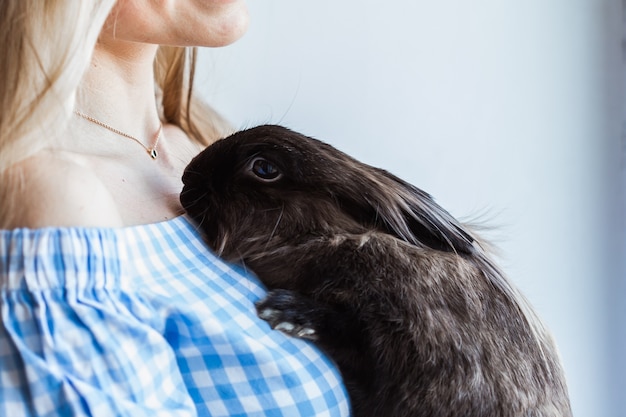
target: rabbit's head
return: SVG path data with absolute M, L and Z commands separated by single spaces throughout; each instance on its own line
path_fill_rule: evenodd
M 266 125 L 238 132 L 211 145 L 193 159 L 185 171 L 183 178 L 184 187 L 180 200 L 190 216 L 196 220 L 206 234 L 209 245 L 222 256 L 230 260 L 240 259 L 245 261 L 246 255 L 269 249 L 275 250 L 285 243 L 296 244 L 312 238 L 347 233 L 361 233 L 370 230 L 388 233 L 411 244 L 438 250 L 469 254 L 474 252 L 473 239 L 452 216 L 435 203 L 428 194 L 385 171 L 363 164 L 329 145 L 280 126 Z

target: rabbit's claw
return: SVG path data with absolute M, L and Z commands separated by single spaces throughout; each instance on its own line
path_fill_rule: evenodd
M 257 312 L 259 317 L 269 323 L 272 328 L 294 337 L 311 340 L 318 340 L 318 334 L 315 321 L 315 311 L 317 307 L 313 301 L 295 292 L 288 290 L 271 290 L 265 298 L 256 303 Z

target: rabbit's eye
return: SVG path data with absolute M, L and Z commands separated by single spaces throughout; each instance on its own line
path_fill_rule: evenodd
M 278 179 L 281 175 L 281 173 L 275 165 L 269 161 L 260 157 L 256 157 L 258 158 L 253 159 L 250 165 L 250 168 L 253 174 L 259 178 L 266 181 L 273 181 Z

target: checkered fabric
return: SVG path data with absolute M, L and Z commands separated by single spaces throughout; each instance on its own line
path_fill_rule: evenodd
M 272 330 L 255 315 L 254 302 L 264 295 L 265 290 L 255 277 L 238 267 L 224 263 L 209 252 L 192 224 L 184 216 L 161 223 L 117 229 L 95 228 L 67 228 L 0 230 L 0 416 L 286 416 L 349 416 L 347 395 L 335 366 L 313 345 Z

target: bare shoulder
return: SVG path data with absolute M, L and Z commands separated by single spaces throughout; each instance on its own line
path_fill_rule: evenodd
M 22 227 L 36 228 L 45 227 L 81 226 L 88 227 L 118 227 L 123 225 L 117 208 L 109 192 L 92 170 L 71 159 L 56 155 L 37 154 L 9 168 L 8 182 L 3 182 L 0 187 L 9 187 L 0 193 L 8 197 L 0 204 L 9 204 L 1 210 L 8 213 L 8 224 L 2 225 L 9 228 Z

